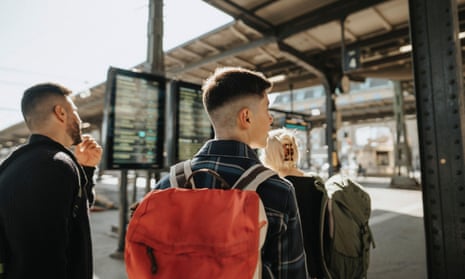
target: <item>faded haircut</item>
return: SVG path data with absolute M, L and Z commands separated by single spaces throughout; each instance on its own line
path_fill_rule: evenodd
M 205 109 L 209 115 L 214 111 L 239 99 L 246 97 L 255 96 L 258 98 L 262 98 L 272 89 L 272 83 L 261 73 L 239 67 L 224 67 L 222 68 L 217 68 L 213 74 L 205 81 L 202 88 L 203 94 L 203 103 Z
M 57 98 L 62 98 L 70 95 L 72 92 L 71 90 L 59 84 L 53 83 L 42 83 L 33 86 L 27 89 L 23 94 L 21 102 L 21 108 L 22 114 L 26 124 L 30 129 L 38 125 L 42 122 L 45 121 L 52 111 L 53 111 L 53 107 L 50 106 L 50 102 Z

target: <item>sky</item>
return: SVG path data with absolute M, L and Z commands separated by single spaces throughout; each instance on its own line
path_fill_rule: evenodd
M 20 99 L 25 89 L 37 83 L 50 81 L 60 83 L 78 93 L 104 81 L 109 67 L 130 68 L 146 60 L 147 48 L 148 0 L 0 0 L 0 130 L 22 121 L 20 109 Z M 234 20 L 232 18 L 201 0 L 164 0 L 164 35 L 163 50 L 168 50 Z

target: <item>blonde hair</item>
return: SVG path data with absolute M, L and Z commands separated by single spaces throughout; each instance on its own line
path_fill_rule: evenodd
M 297 142 L 295 137 L 293 133 L 285 128 L 270 131 L 268 135 L 267 144 L 262 153 L 261 158 L 264 165 L 276 171 L 288 170 L 289 169 L 296 168 L 299 160 L 299 155 Z

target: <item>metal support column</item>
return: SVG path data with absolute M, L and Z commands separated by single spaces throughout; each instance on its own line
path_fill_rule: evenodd
M 305 130 L 306 136 L 306 142 L 305 157 L 305 161 L 308 168 L 312 167 L 311 157 L 312 153 L 311 150 L 312 146 L 311 139 L 311 132 L 312 128 L 311 124 L 307 124 L 307 127 L 306 132 Z M 310 125 L 310 128 L 307 128 L 309 127 Z
M 145 186 L 145 194 L 149 193 L 151 190 L 151 185 L 152 173 L 154 173 L 150 170 L 148 170 L 147 173 L 146 181 Z
M 462 73 L 462 63 L 460 43 L 458 37 L 459 29 L 457 3 L 453 0 L 409 0 L 410 28 L 412 42 L 418 126 L 419 132 L 423 195 L 428 277 L 442 279 L 464 277 L 465 271 L 465 186 L 464 161 L 465 114 Z
M 163 0 L 149 0 L 149 16 L 147 32 L 148 39 L 147 56 L 146 67 L 146 71 L 156 74 L 164 75 L 165 71 L 164 63 L 163 40 Z
M 328 175 L 331 176 L 339 172 L 340 168 L 340 164 L 337 150 L 337 122 L 335 100 L 335 86 L 331 86 L 327 78 L 323 83 L 326 93 L 326 141 L 328 149 L 328 165 L 329 163 Z
M 404 110 L 403 106 L 404 102 L 403 98 L 403 94 L 401 86 L 400 81 L 394 81 L 394 117 L 396 121 L 396 132 L 395 155 L 395 171 L 399 177 L 402 175 L 402 166 L 406 166 L 408 170 L 411 169 L 411 165 L 408 147 L 407 138 L 407 133 L 405 125 Z
M 412 171 L 412 161 L 411 150 L 407 138 L 407 132 L 404 114 L 404 101 L 401 81 L 393 81 L 394 85 L 394 117 L 396 121 L 396 140 L 394 148 L 395 166 L 394 170 L 396 174 L 392 177 L 390 187 L 403 188 L 418 189 L 420 185 L 416 179 L 410 176 Z
M 156 74 L 165 75 L 164 55 L 163 46 L 163 0 L 150 0 L 149 14 L 147 59 L 146 64 L 149 72 Z M 165 120 L 164 143 L 165 141 L 164 150 L 164 165 L 169 166 L 175 163 L 175 147 L 174 140 L 176 127 L 175 126 L 175 111 L 176 101 L 173 89 L 177 81 L 170 81 L 167 85 L 167 89 L 165 101 Z
M 120 202 L 119 218 L 118 231 L 118 245 L 117 250 L 113 253 L 109 256 L 116 259 L 124 259 L 125 240 L 126 234 L 126 227 L 128 223 L 128 197 L 127 193 L 128 179 L 128 170 L 122 170 L 120 180 L 120 190 L 119 194 Z
M 163 40 L 163 0 L 149 0 L 149 12 L 147 34 L 148 38 L 147 57 L 145 65 L 145 71 L 154 74 L 164 75 L 164 63 Z M 126 231 L 126 227 L 128 222 L 127 181 L 127 170 L 123 170 L 121 173 L 120 198 L 121 202 L 120 209 L 119 236 L 119 244 L 116 252 L 109 256 L 116 258 L 122 258 L 124 253 Z M 147 170 L 147 179 L 150 180 L 150 170 Z M 136 195 L 136 191 L 134 191 L 134 195 Z
M 178 81 L 174 80 L 170 80 L 167 85 L 166 99 L 165 116 L 165 137 L 164 148 L 166 156 L 164 156 L 164 165 L 167 167 L 175 164 L 176 156 L 176 142 L 176 132 L 177 128 L 176 125 L 177 121 L 176 106 L 177 102 L 178 102 L 175 90 Z

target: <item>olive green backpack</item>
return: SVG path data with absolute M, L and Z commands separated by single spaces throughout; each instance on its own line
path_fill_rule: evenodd
M 324 259 L 323 264 L 323 269 L 328 279 L 357 279 L 366 278 L 369 265 L 370 250 L 370 246 L 375 247 L 373 236 L 368 223 L 371 212 L 371 200 L 369 195 L 359 183 L 338 174 L 329 178 L 323 185 L 321 180 L 315 181 L 316 187 L 324 189 L 325 195 L 322 202 L 322 208 L 321 213 L 323 216 L 320 228 L 321 236 L 321 252 Z

